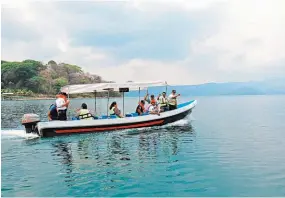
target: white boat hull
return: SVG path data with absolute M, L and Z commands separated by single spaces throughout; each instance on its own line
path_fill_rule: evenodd
M 147 115 L 134 117 L 130 117 L 111 119 L 82 120 L 63 121 L 59 121 L 41 122 L 37 123 L 37 129 L 40 136 L 45 137 L 57 136 L 61 135 L 72 134 L 87 133 L 109 131 L 135 128 L 137 128 L 156 126 L 160 126 L 180 120 L 184 118 L 191 113 L 193 108 L 196 106 L 197 102 L 198 101 L 194 100 L 186 103 L 180 104 L 177 109 L 169 111 L 164 112 L 159 115 Z

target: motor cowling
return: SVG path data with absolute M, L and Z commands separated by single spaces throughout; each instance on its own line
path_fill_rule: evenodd
M 26 133 L 38 133 L 37 128 L 37 126 L 36 128 L 38 122 L 40 122 L 40 118 L 39 115 L 35 114 L 24 114 L 22 118 L 22 125 L 26 126 L 25 127 Z

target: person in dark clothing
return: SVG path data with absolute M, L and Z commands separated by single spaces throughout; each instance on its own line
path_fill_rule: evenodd
M 48 113 L 48 117 L 49 121 L 56 120 L 58 120 L 58 115 L 57 111 L 56 106 L 55 104 L 52 104 L 49 109 Z
M 58 110 L 58 120 L 65 121 L 67 120 L 67 109 L 63 110 Z
M 140 116 L 141 115 L 145 112 L 145 108 L 144 107 L 145 103 L 144 100 L 141 100 L 139 104 L 136 109 L 136 114 L 137 112 Z

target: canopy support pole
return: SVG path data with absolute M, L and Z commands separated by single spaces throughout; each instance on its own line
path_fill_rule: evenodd
M 140 101 L 140 86 L 139 88 L 139 103 Z
M 68 87 L 68 100 L 70 99 L 69 92 L 70 92 L 69 85 Z M 70 117 L 70 111 L 68 111 L 68 117 Z M 68 108 L 67 107 L 67 109 L 68 109 Z
M 97 113 L 96 108 L 97 104 L 96 106 L 96 89 L 94 92 L 95 104 L 95 115 Z
M 123 92 L 123 115 L 125 115 L 125 92 Z
M 108 94 L 107 107 L 107 116 L 109 116 L 109 110 L 108 112 L 109 104 L 109 91 L 108 89 Z

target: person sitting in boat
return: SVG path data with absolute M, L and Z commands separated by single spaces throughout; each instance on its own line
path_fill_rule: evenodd
M 80 120 L 84 119 L 87 120 L 93 120 L 94 117 L 93 116 L 90 112 L 87 107 L 87 104 L 84 103 L 81 105 L 81 109 L 77 109 L 77 115 Z
M 168 102 L 169 100 L 169 110 L 172 110 L 177 109 L 177 97 L 181 95 L 180 94 L 176 94 L 176 90 L 172 90 L 172 92 L 169 96 Z
M 146 112 L 147 111 L 149 111 L 149 107 L 151 106 L 151 102 L 155 102 L 153 103 L 157 104 L 157 100 L 156 102 L 155 98 L 153 94 L 150 96 L 150 100 L 149 97 L 149 95 L 148 92 L 144 98 L 144 101 L 148 102 L 148 105 L 145 105 Z
M 48 120 L 50 121 L 54 120 L 58 120 L 58 114 L 57 109 L 55 104 L 52 104 L 49 109 L 48 114 Z
M 50 121 L 54 120 L 58 120 L 58 114 L 56 104 L 52 104 L 49 109 L 48 114 L 48 120 Z M 56 101 L 60 96 L 58 93 L 56 96 Z
M 115 115 L 120 118 L 123 118 L 123 115 L 122 115 L 120 110 L 118 109 L 117 104 L 115 101 L 111 103 L 109 110 L 110 110 L 109 113 L 111 115 Z
M 58 98 L 56 99 L 56 103 L 58 115 L 58 120 L 64 121 L 67 120 L 66 112 L 70 102 L 69 101 L 68 99 L 67 101 L 67 94 L 65 92 L 61 92 L 58 94 Z
M 152 99 L 151 104 L 148 110 L 149 114 L 155 114 L 160 115 L 160 112 L 158 106 L 154 100 L 153 101 Z
M 159 95 L 158 99 L 160 107 L 160 111 L 165 111 L 169 110 L 168 104 L 168 100 L 166 96 L 166 92 L 163 92 L 162 95 Z
M 136 113 L 138 113 L 138 115 L 141 115 L 146 111 L 144 105 L 145 107 L 145 101 L 143 100 L 142 99 L 136 109 Z

